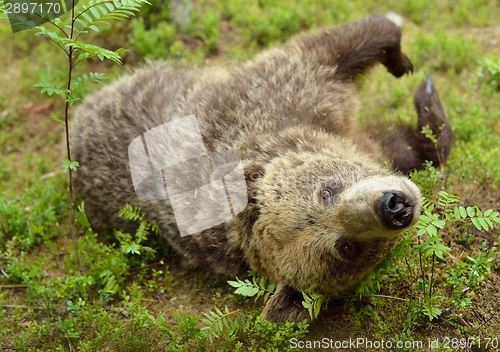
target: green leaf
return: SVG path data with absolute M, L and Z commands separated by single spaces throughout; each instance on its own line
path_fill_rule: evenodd
M 482 228 L 482 225 L 479 220 L 478 218 L 471 218 L 471 220 L 474 226 L 479 230 L 483 229 Z
M 248 297 L 252 297 L 256 295 L 259 291 L 259 289 L 255 287 L 245 286 L 241 286 L 234 292 L 237 294 L 239 294 Z
M 90 57 L 90 53 L 85 52 L 80 54 L 79 54 L 77 58 L 77 62 L 79 62 L 89 58 Z
M 489 230 L 489 226 L 485 220 L 484 218 L 478 218 L 479 221 L 485 231 L 488 231 Z
M 44 94 L 44 93 L 50 96 L 54 94 L 64 96 L 67 94 L 67 90 L 55 85 L 52 83 L 48 81 L 42 81 L 35 84 L 34 83 L 34 87 L 38 87 L 41 88 L 41 93 Z
M 474 208 L 476 213 L 475 216 L 480 217 L 484 216 L 483 215 L 483 214 L 479 207 L 475 205 L 473 208 Z
M 101 13 L 95 8 L 97 7 L 90 7 L 89 9 L 95 19 L 97 19 L 101 18 Z
M 423 311 L 424 313 L 429 319 L 431 321 L 436 318 L 440 316 L 442 312 L 439 308 L 426 304 L 425 306 L 424 304 Z
M 303 299 L 302 303 L 303 307 L 307 309 L 311 319 L 316 319 L 318 316 L 324 303 L 328 301 L 329 297 L 328 295 L 324 295 L 313 292 L 311 292 L 308 294 L 302 290 Z
M 80 100 L 81 100 L 81 98 L 74 96 L 70 96 L 67 100 L 66 98 L 66 103 L 67 101 L 69 105 L 72 106 L 74 105 L 74 103 Z
M 81 43 L 74 41 L 68 41 L 64 44 L 68 47 L 73 47 L 80 50 L 91 54 L 90 57 L 95 56 L 99 57 L 101 61 L 106 58 L 120 65 L 123 63 L 120 60 L 120 56 L 116 52 L 105 49 L 98 46 L 97 45 Z
M 60 123 L 64 125 L 66 124 L 64 120 L 59 118 L 58 116 L 54 114 L 54 115 L 51 116 L 52 120 L 53 120 Z
M 442 244 L 437 244 L 433 246 L 433 248 L 435 255 L 441 259 L 443 259 L 443 257 L 445 253 L 449 253 L 450 249 L 450 248 Z
M 443 229 L 445 225 L 445 221 L 443 220 L 437 220 L 432 222 L 433 225 L 438 228 Z
M 80 14 L 80 16 L 82 16 L 87 23 L 84 23 L 85 27 L 84 28 L 89 24 L 93 23 L 93 19 L 86 11 L 82 11 Z
M 435 254 L 435 250 L 432 248 L 428 248 L 424 251 L 423 256 L 425 258 L 427 258 L 434 254 Z
M 97 24 L 109 24 L 108 20 L 115 19 L 123 19 L 134 15 L 135 12 L 139 11 L 142 4 L 149 3 L 145 0 L 123 1 L 112 1 L 92 0 L 87 4 L 83 4 L 82 9 L 78 14 L 74 21 L 79 23 L 79 30 L 81 33 L 85 33 L 87 29 L 98 31 Z
M 469 217 L 473 217 L 475 216 L 475 212 L 473 207 L 467 207 L 466 210 Z
M 227 283 L 231 286 L 237 288 L 241 287 L 241 284 L 239 282 L 235 281 L 228 280 Z
M 202 328 L 202 330 L 205 330 L 209 332 L 209 338 L 216 337 L 217 339 L 219 334 L 225 330 L 223 329 L 233 329 L 234 323 L 239 321 L 231 319 L 235 314 L 241 312 L 238 310 L 231 312 L 226 305 L 223 312 L 218 308 L 214 306 L 214 309 L 208 313 L 203 313 L 207 319 L 201 319 L 202 322 L 208 326 Z
M 460 211 L 461 218 L 465 219 L 467 217 L 467 213 L 465 208 L 462 206 L 459 207 L 459 213 Z
M 84 227 L 88 229 L 90 229 L 91 226 L 86 215 L 84 211 L 84 204 L 83 202 L 77 207 L 78 211 L 79 212 L 75 212 L 75 217 L 78 222 Z
M 125 246 L 121 249 L 127 254 L 140 254 L 140 248 L 141 248 L 138 244 L 134 243 L 132 243 L 127 246 Z
M 252 283 L 247 279 L 243 281 L 236 277 L 236 281 L 227 281 L 229 285 L 236 288 L 235 293 L 248 297 L 254 297 L 255 295 L 255 300 L 257 300 L 261 297 L 264 297 L 265 302 L 266 301 L 275 288 L 275 284 L 271 283 L 266 286 L 267 279 L 261 276 L 258 280 L 259 282 L 257 283 L 255 276 Z
M 71 161 L 67 158 L 62 161 L 64 170 L 65 169 L 70 169 L 74 171 L 77 171 L 77 168 L 80 166 L 78 161 Z
M 109 2 L 105 2 L 104 5 L 106 6 L 109 11 L 110 12 L 114 10 L 116 8 Z
M 430 223 L 432 220 L 432 218 L 426 215 L 421 215 L 420 218 L 420 220 L 426 224 Z
M 142 220 L 144 216 L 141 212 L 139 208 L 140 207 L 134 207 L 130 204 L 126 204 L 119 212 L 119 217 L 121 217 L 128 220 L 138 221 Z
M 73 88 L 71 89 L 71 93 L 72 95 L 77 91 L 81 89 L 87 85 L 89 83 L 101 83 L 101 81 L 107 79 L 107 77 L 105 74 L 97 73 L 90 73 L 88 76 L 84 75 L 75 79 L 75 83 L 73 84 Z
M 489 218 L 484 218 L 483 220 L 487 223 L 490 229 L 492 229 L 496 226 L 495 225 L 491 219 Z
M 426 230 L 426 231 L 429 235 L 430 236 L 436 236 L 437 234 L 437 228 L 433 225 L 431 224 L 427 226 L 425 230 Z
M 80 33 L 81 31 L 82 33 L 87 25 L 81 18 L 80 18 L 76 18 L 75 20 L 75 24 L 77 24 L 81 29 Z
M 493 213 L 493 209 L 489 209 L 484 212 L 483 216 L 488 217 Z

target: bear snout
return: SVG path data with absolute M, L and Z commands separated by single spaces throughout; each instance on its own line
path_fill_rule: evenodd
M 385 191 L 379 200 L 377 209 L 378 211 L 378 215 L 383 225 L 388 229 L 399 230 L 406 228 L 413 222 L 415 211 L 415 205 L 403 192 L 396 190 L 391 190 L 389 191 Z

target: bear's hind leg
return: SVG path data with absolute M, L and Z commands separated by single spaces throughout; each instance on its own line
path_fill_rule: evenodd
M 302 306 L 303 297 L 301 293 L 292 287 L 286 284 L 279 284 L 275 292 L 268 301 L 263 311 L 263 316 L 266 320 L 274 322 L 283 322 L 287 321 L 294 322 L 299 322 L 305 319 L 309 319 L 308 311 Z
M 425 161 L 432 161 L 434 166 L 439 166 L 444 163 L 450 153 L 453 136 L 451 127 L 441 104 L 438 93 L 429 74 L 426 72 L 427 78 L 418 88 L 414 97 L 414 102 L 418 117 L 417 129 L 407 126 L 399 126 L 394 130 L 376 135 L 384 150 L 385 156 L 392 160 L 394 169 L 404 173 L 408 173 L 413 170 L 422 168 Z M 426 128 L 429 133 L 423 134 Z

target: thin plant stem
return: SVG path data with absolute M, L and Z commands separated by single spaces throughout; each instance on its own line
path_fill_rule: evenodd
M 407 321 L 409 320 L 410 315 L 412 312 L 411 310 L 413 298 L 414 294 L 413 289 L 414 282 L 412 281 L 414 280 L 413 273 L 411 266 L 407 257 L 405 257 L 405 262 L 408 269 L 408 272 L 410 276 L 410 286 L 409 284 L 410 290 L 410 295 L 409 304 L 406 306 L 408 307 L 407 314 Z
M 432 262 L 431 275 L 429 285 L 429 298 L 433 297 L 432 296 L 432 291 L 433 277 L 434 273 L 435 259 L 435 253 L 433 253 Z
M 423 266 L 422 256 L 422 252 L 420 250 L 419 253 L 419 263 L 421 272 L 423 287 L 424 285 L 423 290 L 425 294 L 425 272 Z M 421 237 L 417 236 L 417 240 L 419 245 L 420 245 L 420 238 Z
M 71 92 L 71 86 L 73 66 L 73 57 L 74 47 L 70 45 L 68 52 L 68 61 L 69 65 L 68 70 L 68 77 L 64 119 L 65 123 L 66 140 L 67 158 L 71 161 L 70 139 L 69 132 L 69 109 L 70 103 L 69 103 Z M 70 219 L 72 240 L 78 267 L 80 274 L 83 273 L 78 251 L 78 242 L 76 236 L 76 231 L 74 217 L 74 202 L 73 179 L 72 168 L 68 167 L 69 177 L 70 209 Z M 72 21 L 71 25 L 70 38 L 73 40 L 75 20 L 75 14 L 74 10 L 75 6 L 75 0 L 72 0 Z

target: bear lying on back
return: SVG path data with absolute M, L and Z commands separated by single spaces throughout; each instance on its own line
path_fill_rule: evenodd
M 218 274 L 237 275 L 252 267 L 278 283 L 277 290 L 264 308 L 264 317 L 272 321 L 301 320 L 307 317 L 307 311 L 302 307 L 300 290 L 312 289 L 321 293 L 341 293 L 367 275 L 395 245 L 399 233 L 416 222 L 420 214 L 421 196 L 417 187 L 402 174 L 421 167 L 427 159 L 438 165 L 446 160 L 451 147 L 452 132 L 431 79 L 427 78 L 416 91 L 415 99 L 418 121 L 416 127 L 398 126 L 390 131 L 362 130 L 356 124 L 358 102 L 352 80 L 378 62 L 382 63 L 392 75 L 399 77 L 413 70 L 411 62 L 400 49 L 401 29 L 384 17 L 372 16 L 342 27 L 323 30 L 301 36 L 281 48 L 268 50 L 254 60 L 230 70 L 215 67 L 199 68 L 172 67 L 164 63 L 153 62 L 105 87 L 85 99 L 77 111 L 71 132 L 72 155 L 81 165 L 75 175 L 75 188 L 85 202 L 85 208 L 94 230 L 123 228 L 132 232 L 135 225 L 118 217 L 118 211 L 127 203 L 140 207 L 148 220 L 157 224 L 168 243 L 197 266 Z M 138 197 L 134 191 L 127 149 L 134 139 L 155 127 L 189 115 L 195 115 L 208 154 L 230 151 L 240 159 L 245 175 L 248 204 L 238 215 L 224 223 L 189 236 L 181 237 L 169 198 L 152 200 Z M 219 215 L 215 207 L 205 207 L 204 213 L 191 219 L 203 228 L 204 222 Z M 427 124 L 438 138 L 437 147 L 420 132 Z M 395 172 L 388 172 L 383 163 L 390 160 Z M 163 136 L 167 141 L 177 136 Z

